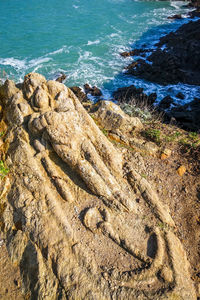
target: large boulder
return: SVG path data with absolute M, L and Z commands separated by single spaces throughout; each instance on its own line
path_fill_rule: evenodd
M 143 126 L 139 118 L 135 117 L 130 117 L 122 111 L 120 107 L 114 103 L 110 101 L 100 101 L 95 105 L 98 107 L 96 112 L 94 114 L 95 118 L 97 119 L 99 123 L 104 129 L 113 131 L 120 130 L 124 132 L 130 132 L 136 130 L 142 129 L 144 127 Z

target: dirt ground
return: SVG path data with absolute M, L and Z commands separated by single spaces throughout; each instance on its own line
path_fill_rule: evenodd
M 187 256 L 191 265 L 191 277 L 195 284 L 197 291 L 200 297 L 200 144 L 200 138 L 199 134 L 188 132 L 174 126 L 167 125 L 158 123 L 152 127 L 152 123 L 149 129 L 153 128 L 155 135 L 149 135 L 150 139 L 156 141 L 160 148 L 170 150 L 171 154 L 168 156 L 162 153 L 166 151 L 161 150 L 158 155 L 154 157 L 147 155 L 143 155 L 144 169 L 138 172 L 142 172 L 144 177 L 153 185 L 159 196 L 159 199 L 169 206 L 171 214 L 176 225 L 178 237 L 182 242 L 187 254 Z M 184 170 L 182 174 L 177 174 L 180 167 Z M 173 137 L 178 136 L 178 138 Z

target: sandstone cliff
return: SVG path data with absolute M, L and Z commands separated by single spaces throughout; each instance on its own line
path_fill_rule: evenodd
M 184 248 L 177 234 L 177 229 L 167 204 L 162 201 L 152 186 L 141 173 L 144 163 L 141 153 L 148 153 L 154 156 L 158 149 L 155 144 L 134 138 L 134 133 L 141 130 L 143 126 L 139 119 L 129 117 L 116 105 L 109 102 L 102 102 L 91 108 L 92 118 L 86 111 L 71 90 L 59 82 L 47 81 L 42 75 L 30 73 L 26 75 L 23 83 L 17 85 L 8 79 L 0 89 L 0 97 L 2 105 L 1 122 L 7 129 L 1 149 L 3 166 L 9 170 L 9 174 L 1 178 L 1 226 L 6 240 L 6 244 L 12 263 L 19 266 L 22 280 L 22 297 L 29 299 L 107 299 L 197 299 L 194 283 L 191 279 L 191 268 Z M 132 149 L 140 150 L 129 153 L 129 148 L 123 138 L 132 134 Z M 114 146 L 119 138 L 121 147 Z

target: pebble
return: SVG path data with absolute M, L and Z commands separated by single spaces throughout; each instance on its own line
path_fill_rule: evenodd
M 183 165 L 181 165 L 177 170 L 177 172 L 179 176 L 183 176 L 184 175 L 186 171 L 186 167 Z

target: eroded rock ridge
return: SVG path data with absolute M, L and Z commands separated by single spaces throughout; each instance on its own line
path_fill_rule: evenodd
M 168 208 L 161 201 L 151 185 L 137 171 L 137 166 L 125 159 L 124 154 L 111 143 L 89 115 L 69 88 L 57 81 L 47 81 L 42 75 L 31 73 L 26 75 L 23 84 L 16 85 L 11 81 L 7 80 L 0 90 L 1 99 L 4 109 L 4 117 L 8 127 L 6 139 L 6 163 L 11 173 L 4 181 L 4 188 L 1 192 L 1 199 L 6 205 L 4 212 L 4 231 L 7 236 L 7 246 L 12 262 L 20 266 L 24 295 L 29 295 L 31 299 L 165 299 L 196 299 L 196 295 L 189 271 L 190 267 L 183 247 L 176 235 L 176 229 Z M 102 104 L 94 115 L 99 122 L 114 130 L 134 131 L 143 126 L 138 119 L 126 116 L 111 103 L 109 114 L 107 110 L 108 103 Z

